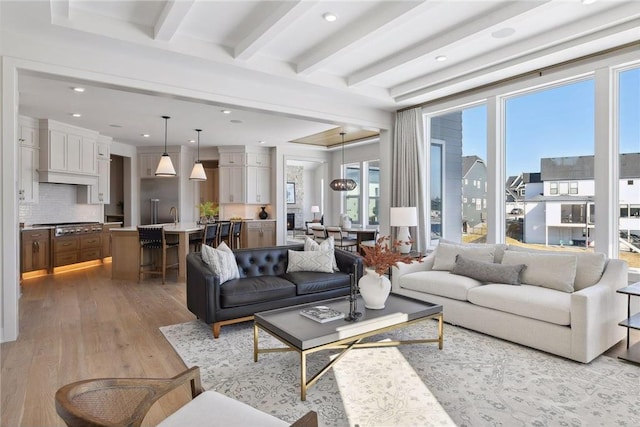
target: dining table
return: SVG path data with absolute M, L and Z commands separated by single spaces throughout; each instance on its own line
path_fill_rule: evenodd
M 374 240 L 379 229 L 373 228 L 369 228 L 347 227 L 349 228 L 342 227 L 341 230 L 349 234 L 354 234 L 356 237 L 357 249 L 360 254 L 364 254 L 360 246 L 363 241 Z

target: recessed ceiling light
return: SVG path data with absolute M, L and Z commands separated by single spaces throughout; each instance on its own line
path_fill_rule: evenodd
M 189 139 L 188 142 L 191 143 L 195 143 L 197 142 L 193 139 Z
M 77 118 L 82 117 L 82 114 L 78 113 L 72 113 L 71 116 Z
M 587 5 L 588 5 L 592 4 L 596 2 L 596 0 L 582 0 L 582 4 Z
M 510 36 L 514 34 L 515 33 L 515 29 L 510 27 L 506 27 L 501 29 L 500 29 L 493 32 L 491 34 L 493 38 L 505 38 Z
M 267 142 L 263 140 L 262 140 L 258 142 L 261 144 L 265 144 Z
M 144 133 L 140 135 L 145 138 L 149 138 L 150 136 L 150 134 Z
M 224 109 L 220 111 L 224 114 L 231 114 L 231 111 L 226 109 Z
M 73 87 L 73 90 L 76 92 L 82 93 L 85 92 L 85 88 L 81 87 Z
M 242 123 L 242 120 L 241 120 L 233 119 L 235 120 L 230 120 L 231 123 Z
M 333 22 L 337 20 L 337 16 L 334 14 L 330 12 L 327 12 L 322 15 L 323 19 L 328 22 Z
M 435 57 L 435 60 L 441 62 L 446 61 L 447 59 L 447 57 L 443 55 L 439 55 Z

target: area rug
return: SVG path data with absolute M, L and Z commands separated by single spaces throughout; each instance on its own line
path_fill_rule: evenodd
M 203 385 L 291 423 L 310 409 L 318 412 L 320 426 L 441 426 L 454 424 L 460 426 L 640 426 L 640 368 L 603 355 L 589 364 L 582 364 L 454 326 L 445 325 L 444 349 L 439 351 L 436 344 L 422 344 L 353 350 L 337 363 L 333 369 L 308 390 L 306 402 L 300 401 L 299 356 L 293 352 L 261 354 L 257 363 L 253 362 L 253 328 L 250 322 L 222 327 L 220 339 L 213 339 L 211 329 L 200 320 L 159 328 L 188 367 L 200 366 Z M 435 336 L 437 323 L 431 321 L 376 336 L 374 340 L 395 339 L 405 340 Z M 332 353 L 319 352 L 308 356 L 308 377 L 326 364 Z M 279 342 L 261 331 L 260 346 L 279 346 Z

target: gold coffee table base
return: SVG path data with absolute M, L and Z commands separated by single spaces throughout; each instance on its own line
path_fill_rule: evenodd
M 269 353 L 295 351 L 300 354 L 301 390 L 301 400 L 305 402 L 306 398 L 307 389 L 313 385 L 353 348 L 387 347 L 411 344 L 438 343 L 438 349 L 443 350 L 443 314 L 441 312 L 433 315 L 373 330 L 356 335 L 330 343 L 304 350 L 298 348 L 279 336 L 255 322 L 254 323 L 254 362 L 258 362 L 258 355 L 261 353 Z M 412 325 L 416 323 L 425 321 L 431 319 L 438 319 L 438 337 L 429 339 L 391 341 L 362 343 L 361 341 L 365 338 Z M 344 349 L 340 353 L 307 381 L 307 375 L 306 358 L 308 354 L 330 349 Z M 260 349 L 258 345 L 258 330 L 261 329 L 280 341 L 288 347 L 285 348 L 264 348 Z

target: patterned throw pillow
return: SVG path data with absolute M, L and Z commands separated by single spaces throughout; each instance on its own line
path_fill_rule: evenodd
M 334 239 L 332 236 L 322 241 L 324 242 L 319 243 L 308 237 L 305 238 L 304 251 L 331 251 L 332 255 L 332 264 L 334 271 L 339 271 L 335 257 L 334 251 L 335 247 Z
M 206 245 L 202 245 L 201 252 L 202 260 L 211 267 L 214 273 L 219 276 L 221 284 L 229 280 L 238 278 L 240 277 L 238 267 L 233 253 L 229 247 L 223 242 L 216 248 Z
M 461 255 L 457 255 L 455 264 L 450 273 L 461 275 L 475 279 L 482 282 L 500 284 L 520 285 L 520 274 L 527 267 L 523 264 L 503 265 L 490 262 L 482 262 L 472 260 Z
M 304 271 L 333 273 L 332 263 L 333 251 L 296 251 L 288 250 L 288 260 L 287 273 Z

